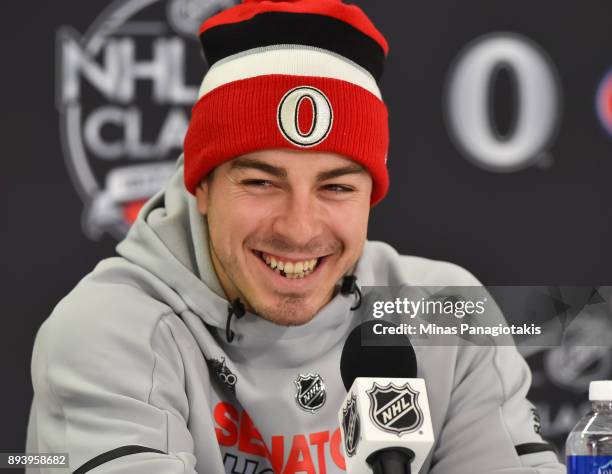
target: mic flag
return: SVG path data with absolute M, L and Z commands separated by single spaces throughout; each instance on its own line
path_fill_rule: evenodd
M 425 461 L 434 443 L 434 437 L 426 387 L 424 379 L 388 378 L 360 377 L 355 380 L 346 397 L 338 416 L 346 456 L 347 472 L 351 474 L 373 474 L 367 458 L 377 451 L 388 448 L 407 448 L 414 453 L 414 459 L 410 465 L 412 472 L 417 473 Z

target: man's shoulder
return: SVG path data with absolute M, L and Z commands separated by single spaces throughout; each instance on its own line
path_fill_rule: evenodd
M 175 313 L 167 303 L 158 298 L 154 286 L 155 282 L 144 277 L 137 278 L 138 268 L 121 258 L 110 258 L 100 262 L 93 271 L 84 277 L 56 306 L 43 324 L 40 333 L 53 344 L 68 344 L 75 348 L 86 349 L 89 344 L 120 344 L 128 339 L 135 338 L 144 345 L 148 344 L 159 324 L 160 320 Z
M 380 286 L 410 285 L 419 286 L 477 286 L 481 285 L 478 279 L 466 269 L 457 264 L 446 261 L 432 259 L 420 256 L 408 255 L 403 255 L 390 245 L 380 241 L 367 241 L 365 246 L 363 255 L 365 263 L 371 270 L 370 278 L 373 285 Z
M 32 377 L 35 390 L 44 392 L 49 385 L 58 397 L 67 396 L 78 387 L 100 390 L 113 389 L 144 400 L 150 392 L 153 375 L 159 356 L 178 374 L 182 373 L 180 355 L 172 332 L 179 317 L 170 306 L 155 298 L 155 293 L 143 286 L 143 280 L 134 279 L 124 261 L 118 261 L 102 261 L 93 271 L 80 281 L 74 289 L 59 302 L 37 333 L 32 356 Z
M 124 262 L 103 262 L 93 272 L 85 277 L 56 307 L 38 331 L 32 352 L 31 373 L 38 413 L 63 413 L 56 421 L 55 429 L 62 430 L 67 426 L 84 426 L 101 413 L 110 418 L 127 419 L 125 413 L 133 413 L 133 419 L 138 419 L 145 410 L 154 419 L 167 420 L 166 416 L 159 409 L 170 411 L 180 419 L 186 419 L 188 407 L 184 391 L 185 371 L 176 332 L 182 323 L 172 308 L 153 297 L 154 292 L 148 291 L 128 274 Z M 109 264 L 115 267 L 110 275 L 105 273 Z M 103 407 L 99 414 L 94 413 L 96 407 Z

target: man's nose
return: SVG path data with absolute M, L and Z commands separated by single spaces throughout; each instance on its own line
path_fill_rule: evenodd
M 307 190 L 294 190 L 286 195 L 284 202 L 274 223 L 274 231 L 286 237 L 288 241 L 294 242 L 296 246 L 304 246 L 315 238 L 321 234 L 323 226 L 323 213 L 320 204 L 312 193 Z

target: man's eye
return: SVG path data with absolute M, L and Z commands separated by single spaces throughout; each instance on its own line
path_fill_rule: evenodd
M 345 193 L 355 191 L 352 187 L 344 185 L 336 184 L 329 184 L 324 186 L 324 189 L 338 193 Z
M 262 179 L 246 179 L 241 181 L 241 184 L 248 186 L 259 187 L 266 187 L 272 185 L 271 181 Z

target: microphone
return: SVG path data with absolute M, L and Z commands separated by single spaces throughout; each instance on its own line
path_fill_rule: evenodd
M 417 378 L 417 362 L 414 350 L 407 337 L 400 335 L 385 335 L 383 339 L 374 335 L 373 324 L 385 324 L 381 321 L 369 321 L 353 329 L 346 340 L 341 356 L 340 369 L 343 381 L 348 393 L 338 414 L 346 457 L 346 471 L 350 474 L 407 474 L 419 472 L 434 443 L 434 437 L 425 380 Z M 368 340 L 379 345 L 368 345 Z

